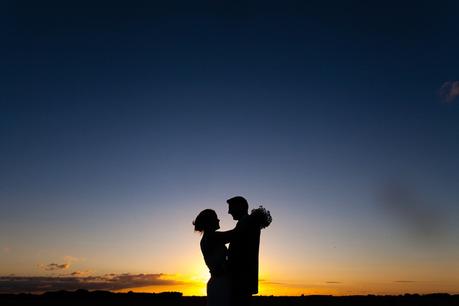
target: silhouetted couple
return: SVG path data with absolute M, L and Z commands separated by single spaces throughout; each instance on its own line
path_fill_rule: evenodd
M 270 213 L 262 207 L 255 209 L 249 215 L 247 199 L 238 196 L 227 200 L 229 214 L 238 222 L 234 229 L 227 231 L 216 231 L 220 228 L 218 216 L 213 209 L 206 209 L 199 213 L 194 222 L 195 230 L 203 233 L 200 244 L 202 253 L 206 264 L 209 269 L 211 276 L 207 284 L 207 292 L 208 306 L 246 306 L 250 304 L 251 296 L 258 293 L 258 264 L 260 236 L 260 231 L 271 223 Z M 224 245 L 229 243 L 229 249 Z

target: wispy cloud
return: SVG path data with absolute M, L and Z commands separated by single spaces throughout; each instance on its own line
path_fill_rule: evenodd
M 10 253 L 11 251 L 11 247 L 7 246 L 3 246 L 2 248 L 2 252 L 6 254 Z
M 314 285 L 312 284 L 305 284 L 301 283 L 301 284 L 296 283 L 280 282 L 273 281 L 262 279 L 260 279 L 259 282 L 262 285 L 270 285 L 286 287 L 295 288 L 299 288 L 310 287 Z
M 93 271 L 89 270 L 82 271 L 77 270 L 73 272 L 68 276 L 79 276 L 77 277 L 87 276 L 91 274 L 92 272 Z
M 68 255 L 63 258 L 65 262 L 63 263 L 56 263 L 42 264 L 38 264 L 39 268 L 45 271 L 60 271 L 69 269 L 73 263 L 81 261 L 84 261 L 84 259 L 79 258 L 72 256 Z M 74 271 L 82 273 L 84 271 Z M 71 274 L 66 274 L 69 275 L 73 275 Z M 66 275 L 62 275 L 60 276 L 64 276 Z
M 459 81 L 448 81 L 444 83 L 443 84 L 439 90 L 439 94 L 442 100 L 447 103 L 453 103 L 459 96 Z
M 326 281 L 327 284 L 342 284 L 342 282 L 338 281 Z
M 66 263 L 60 264 L 55 263 L 51 263 L 46 265 L 42 264 L 39 265 L 40 268 L 46 271 L 54 271 L 65 270 L 69 268 L 70 268 L 70 264 Z
M 48 291 L 85 289 L 88 290 L 117 290 L 147 286 L 178 285 L 185 283 L 183 282 L 171 279 L 163 274 L 107 274 L 102 276 L 70 277 L 59 277 L 35 276 L 31 277 L 17 276 L 0 276 L 0 293 L 12 293 L 29 292 L 36 293 Z
M 397 283 L 414 283 L 417 281 L 411 280 L 398 280 L 393 282 Z

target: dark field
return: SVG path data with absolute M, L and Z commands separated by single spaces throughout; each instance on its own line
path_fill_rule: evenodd
M 0 305 L 4 306 L 15 305 L 20 306 L 37 305 L 74 306 L 79 305 L 83 306 L 100 305 L 106 306 L 115 305 L 125 305 L 140 306 L 144 305 L 157 306 L 174 306 L 178 305 L 189 306 L 206 306 L 206 297 L 184 297 L 179 293 L 164 293 L 156 294 L 134 293 L 113 293 L 105 291 L 96 291 L 90 292 L 83 290 L 78 290 L 74 292 L 63 291 L 55 292 L 48 292 L 40 295 L 24 294 L 0 294 Z M 396 296 L 376 296 L 372 295 L 364 296 L 343 296 L 339 297 L 331 296 L 312 296 L 290 297 L 262 296 L 253 298 L 252 306 L 264 305 L 271 306 L 288 306 L 292 305 L 313 306 L 395 306 L 401 305 L 416 306 L 442 306 L 459 305 L 459 295 L 440 294 L 418 295 L 407 295 Z

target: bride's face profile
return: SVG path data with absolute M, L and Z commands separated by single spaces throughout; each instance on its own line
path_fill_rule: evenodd
M 209 220 L 209 225 L 208 227 L 209 231 L 215 231 L 219 229 L 220 229 L 220 223 L 219 225 L 220 220 L 218 218 L 216 214 L 214 214 Z
M 216 230 L 220 229 L 220 224 L 219 223 L 220 221 L 217 217 L 216 215 L 216 221 L 215 226 L 216 224 Z

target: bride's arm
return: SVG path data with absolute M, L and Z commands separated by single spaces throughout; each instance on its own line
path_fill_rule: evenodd
M 217 239 L 221 241 L 226 244 L 230 242 L 233 236 L 234 232 L 234 230 L 229 230 L 227 231 L 217 231 L 214 233 L 216 238 Z

